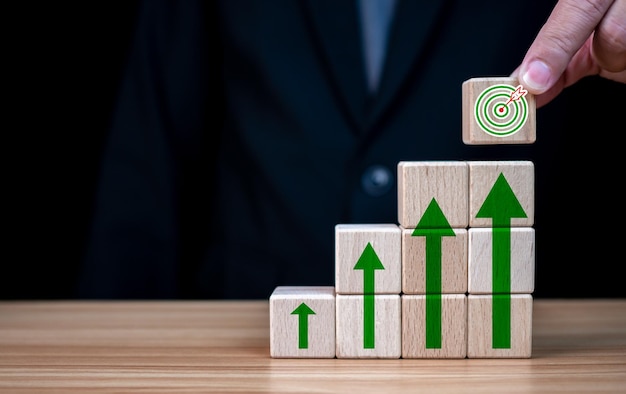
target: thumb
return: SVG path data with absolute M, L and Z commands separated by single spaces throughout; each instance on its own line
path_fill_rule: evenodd
M 555 85 L 576 53 L 590 36 L 611 5 L 612 0 L 599 0 L 595 1 L 583 0 L 559 0 L 548 19 L 539 32 L 536 38 L 529 48 L 521 64 L 514 72 L 523 86 L 531 93 L 536 95 L 544 93 Z

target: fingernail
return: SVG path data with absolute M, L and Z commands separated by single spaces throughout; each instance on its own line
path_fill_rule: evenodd
M 522 76 L 520 82 L 527 88 L 529 88 L 538 92 L 543 92 L 548 89 L 551 77 L 551 73 L 550 69 L 544 62 L 540 61 L 534 61 L 529 64 L 526 71 Z

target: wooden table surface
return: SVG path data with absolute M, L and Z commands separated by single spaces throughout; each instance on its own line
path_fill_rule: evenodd
M 392 393 L 398 392 L 455 393 L 544 393 L 551 392 L 584 393 L 626 393 L 626 299 L 566 300 L 535 299 L 533 308 L 533 354 L 531 359 L 477 359 L 443 360 L 398 359 L 394 360 L 352 359 L 274 359 L 269 357 L 269 306 L 267 301 L 0 301 L 0 393 L 146 392 L 205 393 L 229 392 L 250 393 Z

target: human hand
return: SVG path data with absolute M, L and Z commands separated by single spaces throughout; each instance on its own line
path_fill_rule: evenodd
M 596 75 L 626 84 L 626 0 L 559 0 L 548 19 L 529 48 L 521 64 L 511 75 L 518 78 L 520 83 L 531 93 L 535 95 L 537 108 L 546 104 L 555 98 L 564 88 L 573 84 L 585 76 Z

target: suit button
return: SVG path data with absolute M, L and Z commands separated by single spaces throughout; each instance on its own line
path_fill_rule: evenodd
M 393 184 L 393 174 L 387 167 L 380 165 L 374 165 L 367 168 L 363 174 L 361 181 L 362 187 L 366 194 L 374 197 L 383 195 L 389 191 Z

